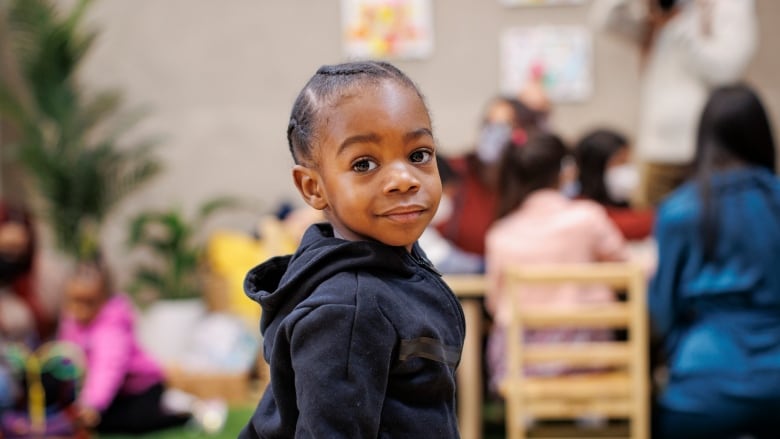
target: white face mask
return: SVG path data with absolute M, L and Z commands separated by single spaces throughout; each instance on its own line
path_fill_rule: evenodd
M 611 199 L 617 202 L 629 202 L 638 186 L 639 182 L 639 173 L 637 169 L 634 165 L 626 163 L 608 168 L 605 173 L 605 184 L 607 192 Z
M 500 123 L 492 123 L 486 125 L 482 128 L 476 150 L 476 154 L 480 161 L 487 164 L 491 164 L 495 163 L 500 159 L 503 149 L 508 142 L 512 132 L 512 128 L 508 124 Z
M 435 226 L 443 223 L 449 219 L 452 214 L 454 208 L 452 199 L 446 195 L 442 195 L 440 201 L 438 208 L 434 216 L 431 221 L 431 224 Z

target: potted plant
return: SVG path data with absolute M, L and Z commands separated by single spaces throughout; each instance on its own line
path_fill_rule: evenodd
M 145 140 L 136 143 L 120 142 L 120 138 L 138 119 L 137 115 L 119 117 L 121 98 L 116 91 L 85 92 L 77 80 L 78 67 L 97 36 L 95 32 L 82 29 L 81 22 L 90 0 L 79 0 L 70 11 L 59 11 L 52 0 L 13 0 L 3 5 L 0 10 L 7 48 L 0 83 L 0 113 L 15 129 L 15 143 L 11 145 L 12 157 L 22 168 L 27 182 L 32 184 L 33 205 L 41 218 L 49 225 L 56 247 L 73 260 L 91 259 L 98 252 L 101 226 L 107 216 L 124 197 L 159 172 L 160 165 L 152 153 L 157 141 Z
M 136 301 L 144 307 L 139 333 L 147 348 L 158 358 L 167 363 L 175 363 L 186 347 L 186 340 L 192 327 L 205 316 L 206 310 L 203 301 L 204 282 L 202 260 L 205 244 L 204 227 L 208 219 L 221 210 L 239 206 L 240 202 L 230 197 L 217 197 L 203 203 L 192 218 L 185 216 L 181 208 L 176 207 L 142 212 L 131 220 L 129 233 L 128 246 L 131 251 L 144 253 L 144 262 L 139 265 L 134 274 L 129 291 L 136 297 Z

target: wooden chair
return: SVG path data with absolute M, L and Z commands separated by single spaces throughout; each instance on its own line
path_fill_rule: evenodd
M 551 284 L 602 284 L 627 291 L 626 301 L 600 305 L 583 306 L 565 310 L 524 311 L 517 294 L 513 294 L 511 323 L 507 331 L 507 377 L 502 388 L 506 401 L 507 438 L 524 439 L 527 433 L 524 416 L 532 416 L 535 420 L 564 419 L 572 420 L 584 416 L 597 416 L 609 419 L 627 419 L 629 437 L 635 439 L 649 438 L 649 393 L 647 316 L 645 306 L 646 279 L 640 268 L 631 264 L 596 263 L 583 265 L 545 266 L 528 266 L 511 269 L 506 274 L 507 286 Z M 524 344 L 522 334 L 524 330 L 561 327 L 627 329 L 627 340 L 570 344 Z M 524 376 L 525 366 L 547 362 L 558 362 L 576 367 L 605 366 L 609 372 L 546 377 Z
M 483 310 L 481 302 L 485 294 L 486 282 L 484 275 L 463 274 L 457 275 L 444 275 L 444 280 L 457 296 L 461 303 L 466 323 L 466 332 L 460 365 L 457 372 L 458 398 L 458 413 L 460 434 L 463 439 L 478 439 L 482 437 L 483 424 L 482 413 L 484 398 L 483 394 L 482 363 L 483 353 L 482 339 L 484 332 Z

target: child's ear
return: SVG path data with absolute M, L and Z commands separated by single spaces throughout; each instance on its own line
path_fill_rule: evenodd
M 313 208 L 318 210 L 322 210 L 326 208 L 328 204 L 327 199 L 322 189 L 318 172 L 314 169 L 300 165 L 295 165 L 292 170 L 293 178 L 296 186 L 305 202 Z

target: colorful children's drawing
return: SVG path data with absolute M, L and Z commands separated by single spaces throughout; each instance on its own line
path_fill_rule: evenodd
M 342 0 L 343 41 L 347 57 L 353 59 L 418 59 L 430 56 L 433 50 L 432 0 Z
M 589 98 L 593 90 L 592 67 L 592 38 L 588 30 L 581 26 L 532 26 L 510 28 L 503 33 L 501 44 L 501 75 L 500 82 L 502 91 L 513 94 L 524 88 L 528 81 L 541 81 L 551 100 L 555 102 L 571 102 L 582 101 Z

